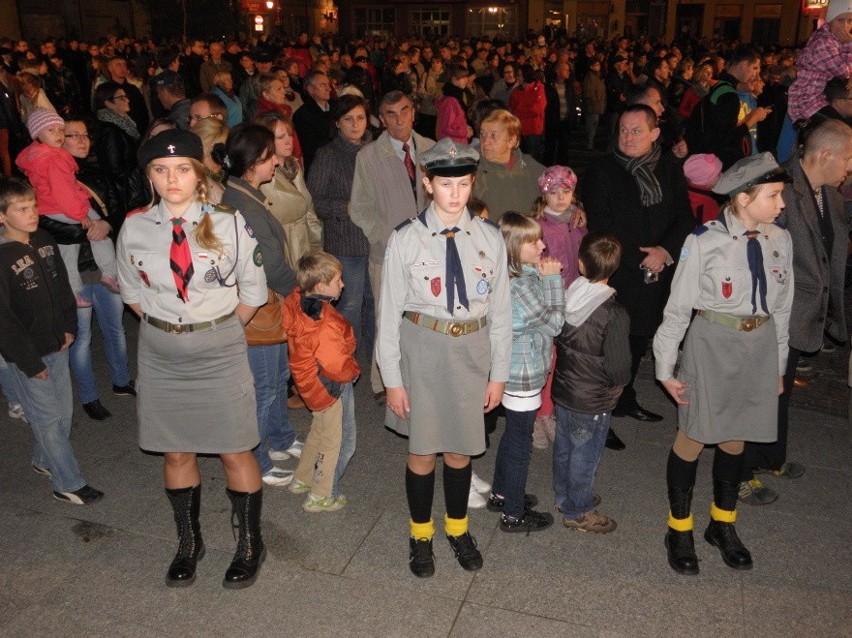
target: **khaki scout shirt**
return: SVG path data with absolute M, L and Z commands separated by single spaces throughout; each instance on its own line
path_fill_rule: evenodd
M 679 345 L 689 325 L 693 310 L 709 310 L 739 317 L 766 315 L 761 306 L 758 293 L 756 297 L 757 311 L 752 310 L 752 276 L 748 266 L 746 229 L 732 213 L 729 206 L 723 210 L 725 224 L 716 219 L 698 227 L 685 241 L 673 280 L 669 299 L 665 308 L 663 322 L 657 331 L 654 341 L 657 380 L 667 380 L 673 376 Z M 789 232 L 773 224 L 760 224 L 758 228 L 767 282 L 767 307 L 774 320 L 778 344 L 779 375 L 785 374 L 788 352 L 788 329 L 793 297 L 792 244 Z
M 117 245 L 117 257 L 122 300 L 128 304 L 139 304 L 142 312 L 158 319 L 177 324 L 205 322 L 221 317 L 234 310 L 239 303 L 258 308 L 267 301 L 267 288 L 259 247 L 241 213 L 219 206 L 209 208 L 215 234 L 223 245 L 221 253 L 198 246 L 194 230 L 204 216 L 200 203 L 193 203 L 183 215 L 183 227 L 189 243 L 195 273 L 188 284 L 188 302 L 179 299 L 168 257 L 172 243 L 172 215 L 163 201 L 153 207 L 128 216 L 120 232 Z
M 504 382 L 508 380 L 512 341 L 512 325 L 506 250 L 500 231 L 494 224 L 478 217 L 471 217 L 466 208 L 456 226 L 460 229 L 455 238 L 464 273 L 469 310 L 460 305 L 456 294 L 456 305 L 451 315 L 446 308 L 446 238 L 439 233 L 446 228 L 430 205 L 423 213 L 399 226 L 391 235 L 384 260 L 376 353 L 385 387 L 399 387 L 403 386 L 400 368 L 400 326 L 403 312 L 412 311 L 442 319 L 468 321 L 486 316 L 491 345 L 491 381 Z M 448 348 L 454 337 L 448 337 Z

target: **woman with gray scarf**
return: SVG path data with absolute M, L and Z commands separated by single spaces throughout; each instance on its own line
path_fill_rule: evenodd
M 138 167 L 137 152 L 139 146 L 140 134 L 134 122 L 129 116 L 130 102 L 123 85 L 110 81 L 99 84 L 95 92 L 95 101 L 98 124 L 95 140 L 95 151 L 100 169 L 107 173 L 115 181 L 118 191 L 122 194 L 123 200 L 121 210 L 117 211 L 122 216 L 131 210 L 142 207 L 149 203 L 150 197 L 143 174 Z

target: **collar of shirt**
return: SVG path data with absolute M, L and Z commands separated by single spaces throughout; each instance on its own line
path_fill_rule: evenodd
M 746 228 L 738 217 L 734 215 L 733 210 L 729 205 L 724 212 L 726 226 L 729 233 L 732 237 L 737 236 L 742 237 L 745 232 L 751 230 L 759 230 L 763 235 L 763 230 L 759 227 L 763 224 L 759 224 L 757 228 Z
M 186 209 L 181 217 L 189 226 L 197 224 L 201 220 L 202 214 L 202 208 L 200 203 L 194 202 Z M 157 206 L 158 223 L 165 224 L 170 224 L 172 219 L 175 217 L 171 212 L 165 202 L 162 199 Z
M 431 202 L 425 212 L 426 228 L 434 235 L 439 234 L 448 227 L 440 218 L 434 208 L 434 202 Z M 467 207 L 465 207 L 458 221 L 453 225 L 459 228 L 459 232 L 467 234 L 469 226 L 473 221 Z
M 408 144 L 411 157 L 416 167 L 417 164 L 415 143 L 414 145 L 413 135 L 410 136 L 406 142 L 400 141 L 388 135 L 390 142 L 394 150 L 401 161 L 404 161 L 405 154 L 402 147 L 404 143 Z

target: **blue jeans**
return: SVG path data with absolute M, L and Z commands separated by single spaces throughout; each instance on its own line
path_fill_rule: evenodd
M 524 513 L 524 498 L 531 453 L 533 427 L 537 411 L 517 412 L 506 408 L 505 412 L 506 424 L 499 446 L 495 463 L 495 470 L 492 488 L 493 493 L 504 496 L 503 513 L 514 518 L 520 518 Z
M 343 390 L 340 398 L 343 408 L 342 431 L 341 447 L 335 471 L 334 481 L 331 496 L 336 498 L 339 494 L 339 481 L 345 471 L 347 466 L 355 451 L 357 434 L 354 405 L 354 392 L 352 383 L 343 384 Z
M 564 517 L 568 519 L 576 519 L 593 509 L 593 494 L 596 471 L 601 458 L 611 419 L 611 413 L 595 414 L 583 414 L 555 405 L 557 424 L 553 452 L 553 481 L 556 505 L 560 508 Z
M 66 350 L 43 356 L 42 360 L 48 371 L 48 379 L 28 378 L 15 364 L 8 364 L 16 384 L 16 389 L 34 436 L 33 464 L 48 468 L 52 474 L 53 490 L 59 492 L 73 492 L 87 484 L 80 471 L 70 440 L 73 411 L 73 395 L 69 367 L 69 356 Z
M 297 438 L 289 419 L 287 404 L 287 383 L 290 377 L 287 343 L 265 346 L 248 346 L 248 362 L 254 378 L 255 386 L 260 443 L 254 450 L 254 454 L 260 466 L 262 475 L 273 469 L 273 464 L 268 455 L 269 450 L 287 450 Z
M 0 355 L 0 387 L 5 395 L 9 404 L 20 404 L 13 374 L 11 371 L 10 367 Z
M 113 385 L 122 387 L 129 384 L 130 377 L 125 330 L 122 321 L 124 306 L 120 295 L 114 294 L 100 284 L 85 284 L 80 294 L 92 302 L 93 306 L 88 308 L 77 308 L 78 329 L 76 339 L 70 349 L 70 363 L 72 375 L 76 384 L 80 401 L 84 404 L 98 400 L 99 396 L 97 391 L 91 356 L 92 316 L 94 311 L 104 343 L 104 353 L 108 364 L 110 377 Z
M 375 336 L 375 306 L 373 293 L 369 281 L 367 256 L 337 256 L 343 266 L 343 280 L 345 287 L 335 307 L 349 322 L 354 329 L 358 351 L 371 357 Z

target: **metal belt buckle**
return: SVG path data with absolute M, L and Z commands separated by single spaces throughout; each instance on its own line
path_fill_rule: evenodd
M 748 332 L 754 330 L 756 327 L 756 318 L 748 318 L 742 320 L 742 330 Z
M 454 337 L 457 337 L 463 334 L 464 329 L 463 324 L 458 322 L 450 323 L 448 330 L 448 334 Z
M 186 327 L 181 325 L 174 325 L 172 328 L 171 332 L 175 334 L 181 334 L 185 331 Z

